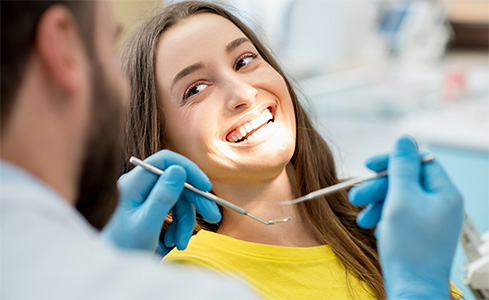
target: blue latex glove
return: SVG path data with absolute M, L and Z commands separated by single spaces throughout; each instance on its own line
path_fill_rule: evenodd
M 371 228 L 376 226 L 380 220 L 382 209 L 387 193 L 388 180 L 387 177 L 382 177 L 367 181 L 356 186 L 350 190 L 349 195 L 350 200 L 353 204 L 366 207 L 357 217 L 357 222 L 360 227 L 365 228 Z M 366 167 L 376 172 L 380 172 L 387 169 L 389 160 L 389 154 L 382 154 L 368 158 L 365 163 Z M 420 159 L 429 153 L 424 152 L 419 154 Z
M 349 194 L 351 202 L 358 205 L 368 205 L 358 218 L 359 226 L 370 227 L 377 225 L 378 250 L 383 270 L 386 291 L 388 299 L 449 299 L 449 274 L 464 216 L 462 198 L 436 159 L 431 162 L 421 165 L 419 152 L 413 140 L 408 137 L 402 137 L 397 142 L 391 155 L 382 155 L 371 158 L 366 164 L 371 170 L 380 171 L 388 167 L 389 173 L 388 178 L 375 179 L 364 183 L 352 189 Z
M 192 162 L 179 154 L 166 150 L 161 150 L 144 161 L 164 171 L 163 175 L 158 176 L 138 166 L 129 172 L 120 177 L 118 184 L 120 195 L 120 199 L 117 209 L 109 222 L 102 231 L 103 235 L 121 248 L 154 251 L 158 248 L 158 253 L 165 255 L 171 246 L 175 245 L 180 250 L 185 250 L 195 225 L 196 209 L 204 219 L 211 223 L 217 223 L 221 218 L 220 211 L 215 203 L 196 194 L 184 188 L 184 183 L 187 182 L 204 191 L 210 191 L 211 183 L 204 173 Z M 162 225 L 166 216 L 171 209 L 173 220 L 164 237 L 164 244 L 159 239 Z

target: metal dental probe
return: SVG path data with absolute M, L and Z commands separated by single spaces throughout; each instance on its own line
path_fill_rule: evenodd
M 356 178 L 339 183 L 316 191 L 310 193 L 306 195 L 293 200 L 287 201 L 282 201 L 280 205 L 289 205 L 298 203 L 314 199 L 321 196 L 328 195 L 355 185 L 371 179 L 387 176 L 388 172 L 387 170 L 383 170 L 385 171 L 375 173 L 361 177 Z M 435 158 L 433 154 L 428 154 L 421 159 L 421 163 L 426 163 L 431 161 Z
M 206 198 L 215 202 L 220 205 L 238 213 L 249 217 L 263 224 L 268 225 L 272 225 L 278 223 L 288 222 L 293 219 L 291 217 L 279 220 L 271 220 L 265 221 L 259 218 L 248 213 L 246 210 L 217 196 L 208 192 L 205 192 L 200 190 L 186 182 L 185 181 L 184 187 Z M 145 169 L 157 175 L 163 174 L 163 171 L 158 168 L 151 165 L 133 156 L 129 160 L 130 163 L 140 166 Z

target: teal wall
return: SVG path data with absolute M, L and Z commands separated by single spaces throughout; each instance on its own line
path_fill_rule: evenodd
M 464 198 L 465 209 L 472 220 L 475 226 L 481 234 L 485 232 L 489 231 L 489 152 L 475 151 L 464 149 L 451 148 L 437 145 L 431 145 L 427 148 L 437 157 Z M 470 300 L 475 299 L 463 280 L 464 276 L 464 271 L 463 266 L 467 260 L 459 243 L 456 253 L 451 276 L 454 285 L 462 291 L 465 299 Z

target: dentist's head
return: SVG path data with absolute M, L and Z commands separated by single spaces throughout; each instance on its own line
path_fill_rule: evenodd
M 119 130 L 122 112 L 128 92 L 128 86 L 119 69 L 115 56 L 117 38 L 120 30 L 112 14 L 110 3 L 106 1 L 2 1 L 1 36 L 1 158 L 21 167 L 38 177 L 77 208 L 95 227 L 100 228 L 105 224 L 115 208 L 117 201 L 116 181 L 118 176 L 119 150 Z

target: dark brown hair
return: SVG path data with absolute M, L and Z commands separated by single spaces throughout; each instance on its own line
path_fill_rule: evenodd
M 36 31 L 38 23 L 41 17 L 47 9 L 56 4 L 64 5 L 70 9 L 78 25 L 78 29 L 85 46 L 87 53 L 93 54 L 93 36 L 94 10 L 92 1 L 16 1 L 11 0 L 0 2 L 1 8 L 1 17 L 0 21 L 1 39 L 1 105 L 0 109 L 1 115 L 1 124 L 3 128 L 7 122 L 8 117 L 14 104 L 15 95 L 22 81 L 30 51 L 31 51 L 36 39 Z
M 165 147 L 162 136 L 165 134 L 163 114 L 159 105 L 156 89 L 155 62 L 155 54 L 160 36 L 167 29 L 193 15 L 203 13 L 217 14 L 231 21 L 245 34 L 254 45 L 263 59 L 267 62 L 284 78 L 291 96 L 296 115 L 297 133 L 295 152 L 291 160 L 296 172 L 297 188 L 300 194 L 306 194 L 317 189 L 338 183 L 333 156 L 327 144 L 314 128 L 289 81 L 271 53 L 250 29 L 237 18 L 221 6 L 207 2 L 190 1 L 174 4 L 164 9 L 148 20 L 131 36 L 122 49 L 121 56 L 123 69 L 130 79 L 132 91 L 129 112 L 125 129 L 125 141 L 123 150 L 126 161 L 132 155 L 145 158 Z M 300 212 L 319 240 L 330 245 L 345 267 L 351 270 L 368 285 L 378 299 L 385 298 L 383 283 L 378 255 L 376 249 L 376 240 L 372 231 L 359 228 L 355 220 L 359 210 L 348 201 L 347 193 L 343 191 L 314 201 L 299 203 Z

